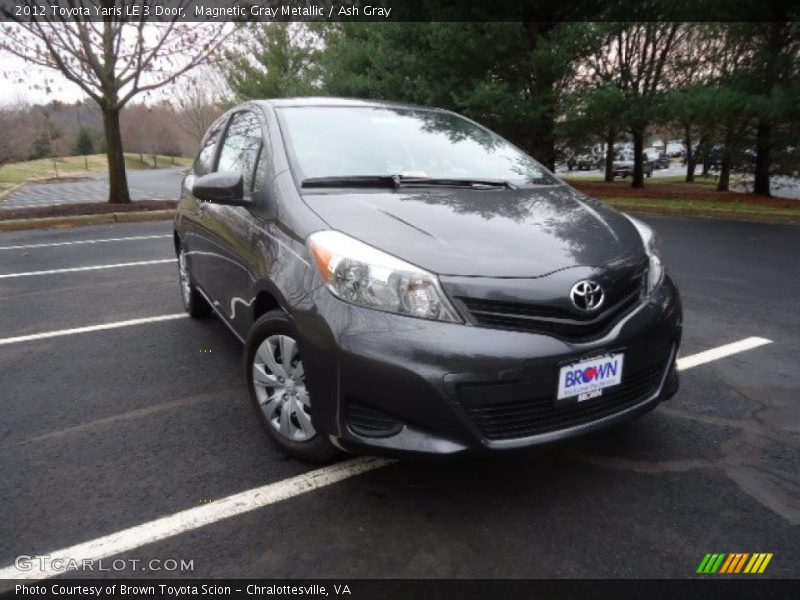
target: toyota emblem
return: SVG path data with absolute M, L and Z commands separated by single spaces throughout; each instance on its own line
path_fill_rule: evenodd
M 604 293 L 601 286 L 594 281 L 586 280 L 582 280 L 573 285 L 570 294 L 571 301 L 577 308 L 587 312 L 596 310 L 601 306 L 604 300 Z

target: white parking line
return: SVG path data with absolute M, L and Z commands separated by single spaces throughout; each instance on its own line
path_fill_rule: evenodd
M 360 474 L 391 464 L 394 460 L 369 457 L 362 457 L 325 467 L 294 477 L 228 496 L 210 503 L 176 513 L 93 540 L 50 553 L 50 559 L 44 570 L 24 571 L 11 566 L 0 569 L 0 579 L 44 579 L 62 573 L 53 569 L 53 564 L 67 566 L 73 561 L 96 560 L 125 552 L 260 508 L 290 498 L 321 488 Z
M 0 246 L 0 251 L 7 250 L 13 250 L 28 249 L 74 245 L 87 245 L 105 243 L 131 241 L 136 241 L 153 239 L 172 238 L 172 235 L 147 235 L 145 236 L 134 236 L 118 238 L 111 238 L 87 240 L 80 240 L 60 242 L 4 246 Z
M 50 559 L 43 570 L 21 570 L 12 565 L 0 569 L 0 579 L 45 579 L 64 572 L 68 566 L 79 566 L 83 561 L 92 560 L 96 561 L 136 549 L 149 544 L 172 537 L 308 492 L 313 491 L 357 475 L 392 464 L 396 460 L 363 457 L 321 468 L 304 474 L 225 497 L 201 506 L 189 509 L 126 529 L 100 538 L 48 553 Z M 677 368 L 684 370 L 772 342 L 764 338 L 752 337 L 680 359 Z M 65 567 L 58 571 L 53 569 L 53 559 L 62 559 L 55 564 Z
M 69 329 L 60 330 L 0 339 L 0 346 L 5 345 L 36 340 L 77 334 L 98 331 L 113 329 L 169 320 L 179 319 L 188 317 L 187 313 L 177 313 L 152 317 L 135 319 Z
M 99 265 L 83 267 L 77 267 L 58 269 L 37 271 L 5 274 L 0 274 L 0 279 L 24 277 L 76 272 L 100 270 L 127 267 L 152 265 L 156 264 L 173 263 L 177 260 L 172 258 L 170 259 L 164 259 L 145 261 L 141 261 L 103 265 Z
M 678 359 L 677 364 L 678 370 L 684 370 L 710 362 L 764 345 L 772 343 L 769 339 L 758 337 L 750 337 L 739 341 L 721 346 L 696 354 Z

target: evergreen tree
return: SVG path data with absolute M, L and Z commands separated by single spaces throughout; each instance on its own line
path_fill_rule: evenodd
M 90 131 L 86 127 L 81 127 L 76 135 L 76 137 L 73 152 L 76 155 L 82 155 L 84 156 L 94 154 L 94 141 Z

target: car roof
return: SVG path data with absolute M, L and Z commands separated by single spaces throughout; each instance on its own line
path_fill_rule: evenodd
M 445 110 L 437 108 L 383 100 L 371 100 L 354 98 L 334 97 L 323 97 L 299 97 L 268 99 L 264 99 L 253 101 L 257 104 L 262 104 L 269 105 L 275 108 L 288 107 L 308 107 L 312 106 L 323 107 L 349 107 L 396 108 L 423 110 Z

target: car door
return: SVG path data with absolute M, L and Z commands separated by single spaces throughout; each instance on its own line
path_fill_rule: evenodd
M 252 300 L 249 296 L 252 281 L 251 256 L 252 250 L 250 245 L 252 213 L 252 206 L 231 206 L 212 203 L 206 203 L 202 218 L 205 240 L 208 246 L 203 259 L 203 275 L 204 287 L 218 311 L 241 336 L 247 330 Z M 262 123 L 258 115 L 251 110 L 243 110 L 233 114 L 220 144 L 216 172 L 238 172 L 243 176 L 244 201 L 251 202 L 256 181 L 262 146 Z
M 187 207 L 182 212 L 183 243 L 187 254 L 194 283 L 206 292 L 204 272 L 205 263 L 209 246 L 206 240 L 206 236 L 204 214 L 207 208 L 207 203 L 196 198 L 193 193 L 193 186 L 196 179 L 205 175 L 215 172 L 219 145 L 229 117 L 227 115 L 217 120 L 208 130 L 201 142 L 201 147 L 190 171 L 182 182 L 182 200 Z

